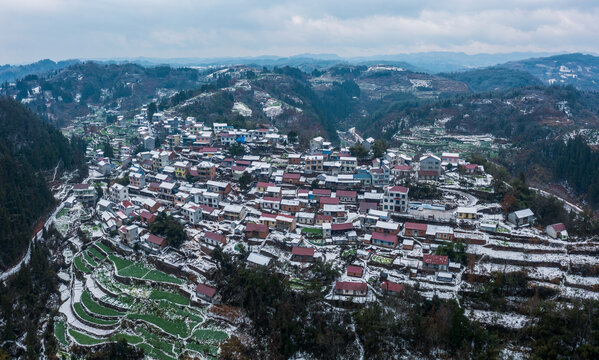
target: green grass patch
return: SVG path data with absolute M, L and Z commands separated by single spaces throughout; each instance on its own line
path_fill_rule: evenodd
M 127 277 L 131 277 L 141 279 L 151 270 L 139 264 L 133 264 L 123 269 L 119 269 L 118 272 L 119 275 Z
M 127 314 L 127 318 L 134 320 L 141 320 L 147 322 L 156 326 L 167 333 L 172 335 L 179 336 L 183 338 L 188 336 L 189 331 L 185 322 L 181 320 L 168 320 L 155 315 L 149 314 Z
M 167 274 L 163 272 L 156 270 L 152 270 L 144 276 L 143 279 L 151 280 L 159 282 L 163 282 L 177 284 L 181 284 L 184 282 L 183 281 L 173 276 Z
M 121 258 L 121 257 L 114 255 L 110 254 L 108 257 L 112 262 L 118 271 L 120 271 L 125 268 L 133 264 L 133 262 L 129 260 Z
M 67 346 L 68 344 L 66 337 L 66 329 L 65 324 L 63 321 L 59 321 L 54 323 L 54 333 L 58 341 L 63 345 Z
M 177 293 L 168 292 L 159 290 L 152 290 L 152 293 L 150 295 L 150 299 L 155 300 L 167 300 L 173 303 L 183 305 L 188 305 L 190 304 L 190 300 L 184 296 Z
M 373 255 L 372 257 L 372 261 L 378 263 L 388 265 L 392 264 L 393 260 L 393 259 L 390 258 L 377 255 Z
M 357 250 L 353 249 L 349 249 L 351 250 L 347 250 L 343 252 L 342 256 L 345 257 L 353 255 L 356 255 L 357 254 Z
M 124 316 L 125 314 L 116 310 L 109 308 L 98 303 L 93 300 L 88 291 L 84 291 L 81 296 L 81 301 L 86 308 L 93 313 L 105 316 L 111 316 L 115 317 Z
M 161 360 L 174 360 L 176 359 L 170 356 L 169 356 L 162 351 L 146 343 L 142 343 L 135 345 L 135 346 L 141 349 L 143 349 L 145 354 L 152 357 L 153 358 Z
M 107 320 L 94 317 L 85 312 L 85 311 L 81 303 L 78 302 L 73 304 L 73 308 L 77 315 L 82 319 L 94 324 L 103 325 L 113 325 L 117 323 L 117 321 L 115 320 Z
M 106 339 L 102 339 L 90 336 L 80 332 L 73 329 L 69 329 L 68 332 L 71 337 L 78 343 L 84 345 L 95 345 L 105 343 L 108 341 Z
M 86 265 L 81 257 L 81 255 L 79 255 L 74 258 L 74 263 L 76 268 L 80 271 L 84 273 L 91 274 L 92 272 L 92 270 Z
M 125 333 L 120 333 L 115 335 L 110 338 L 113 341 L 119 341 L 123 339 L 127 341 L 128 344 L 135 345 L 141 343 L 143 340 L 143 338 L 139 336 Z
M 83 254 L 84 259 L 94 268 L 98 266 L 97 262 L 95 261 L 89 253 L 88 251 L 84 251 Z
M 64 208 L 56 215 L 56 219 L 59 219 L 68 213 L 69 213 L 69 209 L 68 208 Z
M 202 342 L 220 342 L 225 340 L 228 338 L 228 334 L 226 332 L 218 330 L 200 329 L 201 330 L 196 330 L 193 334 L 194 337 Z
M 102 254 L 99 250 L 92 246 L 93 247 L 89 247 L 88 250 L 94 257 L 100 261 L 101 261 L 105 260 L 106 256 Z
M 161 350 L 169 355 L 176 355 L 173 349 L 173 343 L 166 342 L 161 340 L 157 335 L 153 334 L 146 330 L 142 328 L 138 327 L 136 330 L 142 335 L 146 342 L 150 344 L 155 348 Z
M 104 251 L 104 253 L 108 254 L 112 254 L 112 250 L 107 246 L 100 242 L 96 242 L 94 245 L 98 247 L 100 250 Z

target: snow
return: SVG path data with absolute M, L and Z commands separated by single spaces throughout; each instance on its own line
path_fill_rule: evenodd
M 471 310 L 465 313 L 468 317 L 481 323 L 489 325 L 496 325 L 501 326 L 507 328 L 516 329 L 520 329 L 527 325 L 531 321 L 527 316 L 513 313 L 499 313 L 491 311 L 477 310 Z

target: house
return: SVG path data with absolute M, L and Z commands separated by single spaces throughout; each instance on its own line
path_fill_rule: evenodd
M 325 197 L 320 197 L 319 202 L 319 206 L 321 209 L 325 206 L 323 205 L 339 205 L 340 203 L 340 202 L 339 198 Z
M 423 263 L 422 270 L 426 272 L 448 271 L 449 260 L 447 256 L 441 255 L 437 255 L 425 254 L 422 261 Z
M 367 283 L 361 282 L 355 282 L 337 281 L 335 285 L 335 294 L 339 295 L 350 296 L 366 296 L 368 291 Z
M 325 140 L 321 137 L 320 136 L 310 140 L 310 151 L 313 153 L 322 148 Z
M 208 244 L 213 245 L 219 246 L 226 245 L 227 241 L 225 235 L 209 231 L 208 231 L 204 233 L 204 234 L 201 238 L 201 240 Z
M 460 153 L 443 152 L 441 158 L 442 162 L 444 163 L 451 164 L 455 166 L 456 165 L 460 162 Z
M 186 220 L 190 223 L 194 225 L 197 225 L 202 219 L 202 209 L 197 205 L 193 203 L 186 203 L 182 208 L 182 210 L 185 216 Z
M 311 155 L 306 157 L 304 160 L 304 170 L 308 173 L 317 172 L 321 172 L 323 171 L 323 167 L 324 159 L 323 155 Z
M 403 289 L 403 285 L 401 284 L 389 281 L 383 281 L 381 285 L 381 289 L 384 294 L 394 295 L 398 295 L 402 290 Z
M 454 235 L 452 227 L 446 226 L 432 225 L 428 225 L 425 233 L 428 240 L 452 241 L 454 240 Z
M 275 184 L 271 183 L 262 182 L 258 182 L 256 186 L 256 192 L 266 192 L 267 188 L 275 186 Z
M 339 159 L 341 166 L 340 171 L 346 173 L 353 173 L 355 170 L 357 166 L 357 159 L 356 157 L 348 156 L 341 156 Z
M 229 204 L 224 207 L 224 219 L 227 220 L 232 221 L 236 221 L 240 220 L 244 217 L 246 212 L 245 208 L 241 205 L 233 204 Z
M 347 276 L 361 278 L 363 274 L 363 267 L 354 265 L 350 265 L 348 266 L 347 267 Z
M 346 219 L 345 206 L 343 205 L 335 205 L 325 204 L 323 207 L 323 214 L 325 215 L 332 216 L 334 221 L 336 223 L 344 221 Z
M 374 245 L 384 246 L 385 247 L 394 248 L 397 246 L 398 240 L 397 236 L 392 234 L 386 234 L 378 232 L 373 232 L 371 236 L 370 242 Z
M 435 171 L 433 171 L 419 170 L 417 174 L 418 174 L 418 180 L 435 180 L 435 181 L 439 179 L 439 174 Z
M 568 233 L 564 224 L 562 223 L 558 223 L 556 224 L 548 225 L 546 228 L 546 233 L 550 236 L 555 239 L 559 239 L 566 240 L 568 239 Z
M 136 173 L 130 173 L 129 176 L 129 184 L 132 186 L 140 188 L 145 187 L 146 183 L 145 175 L 142 173 L 138 173 L 134 172 Z
M 375 187 L 381 187 L 386 186 L 389 184 L 390 176 L 390 171 L 388 167 L 387 166 L 383 166 L 379 168 L 371 168 L 370 173 L 372 180 L 372 185 Z
M 139 214 L 141 222 L 144 223 L 149 226 L 151 224 L 155 221 L 156 217 L 155 215 L 146 210 L 142 210 L 140 214 Z
M 334 223 L 336 224 L 331 224 L 331 236 L 336 236 L 343 235 L 350 231 L 354 230 L 353 223 Z
M 473 174 L 477 171 L 478 167 L 478 165 L 476 164 L 465 164 L 460 166 L 463 168 L 465 174 Z
M 424 237 L 426 236 L 427 224 L 415 223 L 410 222 L 406 222 L 404 225 L 404 236 L 411 237 Z
M 460 219 L 477 219 L 478 217 L 478 213 L 476 208 L 474 207 L 458 207 L 456 211 L 457 218 Z
M 357 200 L 357 192 L 355 191 L 343 190 L 339 190 L 337 191 L 336 192 L 336 196 L 339 200 L 340 202 L 351 203 L 355 203 Z
M 437 177 L 441 174 L 441 159 L 433 154 L 426 154 L 420 158 L 420 171 L 426 172 L 435 173 Z
M 330 189 L 313 189 L 312 192 L 313 198 L 316 199 L 320 199 L 324 197 L 331 197 L 331 193 L 332 193 Z
M 139 233 L 139 227 L 136 225 L 131 225 L 127 226 L 123 226 L 119 229 L 119 233 L 121 240 L 129 244 L 130 244 L 134 241 L 137 240 Z
M 227 194 L 231 191 L 231 186 L 229 183 L 225 182 L 220 182 L 211 180 L 206 182 L 206 184 L 209 191 L 213 192 L 218 193 L 223 196 Z
M 291 215 L 280 214 L 275 217 L 276 224 L 276 228 L 279 230 L 286 231 L 294 231 L 296 228 L 296 223 L 295 216 Z
M 292 184 L 296 184 L 296 185 L 300 183 L 301 175 L 302 174 L 296 173 L 284 173 L 282 179 L 283 182 L 286 183 Z
M 405 250 L 413 250 L 414 248 L 414 240 L 410 239 L 404 239 L 402 243 L 402 249 Z
M 162 249 L 166 247 L 166 241 L 164 238 L 154 235 L 155 234 L 151 234 L 147 237 L 146 241 L 150 247 L 156 250 L 158 250 Z
M 191 167 L 191 163 L 188 161 L 178 161 L 174 163 L 175 176 L 179 178 L 185 178 L 189 173 L 189 171 Z
M 314 213 L 302 212 L 297 212 L 296 215 L 297 223 L 304 225 L 313 225 L 315 221 L 315 215 Z
M 508 215 L 508 221 L 513 224 L 517 226 L 527 226 L 533 223 L 535 219 L 534 214 L 531 210 L 527 208 L 527 209 L 520 210 L 513 212 Z
M 300 211 L 301 211 L 301 204 L 299 200 L 291 199 L 282 199 L 280 203 L 280 207 L 282 211 L 284 211 L 292 213 L 296 213 Z
M 383 198 L 383 210 L 386 210 L 394 212 L 407 212 L 408 208 L 408 195 L 409 189 L 405 187 L 401 186 L 394 186 L 390 187 L 386 187 Z
M 200 283 L 198 283 L 195 290 L 196 295 L 200 298 L 205 300 L 209 302 L 213 302 L 214 299 L 217 291 L 217 289 L 213 287 Z
M 269 266 L 271 262 L 271 258 L 260 254 L 259 253 L 251 252 L 248 257 L 247 260 L 250 266 L 259 267 L 257 266 L 263 267 L 267 267 Z
M 259 238 L 264 239 L 268 236 L 269 232 L 269 230 L 268 226 L 264 224 L 248 223 L 246 226 L 244 231 L 247 238 Z
M 74 195 L 78 201 L 84 205 L 89 206 L 93 205 L 95 202 L 97 194 L 94 188 L 88 184 L 76 184 L 72 186 Z
M 281 206 L 281 200 L 283 200 L 279 197 L 274 197 L 266 196 L 262 199 L 258 200 L 260 208 L 264 210 L 264 209 L 275 210 L 279 210 Z
M 399 223 L 384 221 L 378 220 L 376 223 L 375 227 L 375 231 L 381 233 L 385 234 L 398 235 L 401 229 L 401 227 Z
M 204 180 L 208 179 L 209 180 L 213 180 L 216 175 L 216 169 L 215 165 L 206 161 L 202 161 L 197 166 L 190 169 L 190 174 L 194 177 Z
M 291 261 L 304 262 L 313 262 L 314 260 L 314 248 L 301 247 L 297 246 L 293 246 L 292 248 L 292 252 Z
M 410 176 L 412 169 L 412 167 L 408 165 L 395 165 L 391 170 L 391 175 L 395 176 L 397 178 L 405 178 Z

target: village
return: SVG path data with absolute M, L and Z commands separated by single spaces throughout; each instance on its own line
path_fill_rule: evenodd
M 494 272 L 524 272 L 533 285 L 551 289 L 564 298 L 599 298 L 598 279 L 572 270 L 578 267 L 597 266 L 596 246 L 583 239 L 571 239 L 562 223 L 536 227 L 534 212 L 526 208 L 505 214 L 500 204 L 486 200 L 493 191 L 493 176 L 452 148 L 418 153 L 388 147 L 380 157 L 359 158 L 352 155 L 349 147 L 336 147 L 322 137 L 312 138 L 308 147 L 300 147 L 297 140 L 273 127 L 246 130 L 223 123 L 205 124 L 194 118 L 155 113 L 148 122 L 146 106 L 128 123 L 120 115 L 117 124 L 89 144 L 90 175 L 86 181 L 61 191 L 64 199 L 52 219 L 56 228 L 71 243 L 62 252 L 69 269 L 62 272 L 62 319 L 54 332 L 62 344 L 91 345 L 122 337 L 158 358 L 175 358 L 186 351 L 215 358 L 219 343 L 235 332 L 241 317 L 236 311 L 220 304 L 219 289 L 213 280 L 217 268 L 216 251 L 242 258 L 248 267 L 265 268 L 286 278 L 296 291 L 304 291 L 312 267 L 319 263 L 326 264 L 339 275 L 322 290 L 326 301 L 339 308 L 359 306 L 386 296 L 397 296 L 407 284 L 426 298 L 438 297 L 459 300 L 460 295 L 471 293 Z M 510 328 L 522 328 L 530 319 L 520 314 L 471 309 L 467 316 L 480 322 Z M 186 238 L 182 242 L 151 232 L 152 223 L 174 221 L 183 227 Z M 439 196 L 422 199 L 414 195 L 414 189 L 433 189 Z M 137 147 L 123 140 L 122 131 L 130 131 L 137 139 Z M 360 139 L 362 148 L 372 154 L 375 139 Z M 110 135 L 112 159 L 106 156 L 102 136 Z M 176 340 L 167 345 L 156 337 L 166 334 Z M 136 322 L 139 326 L 127 331 L 123 319 Z

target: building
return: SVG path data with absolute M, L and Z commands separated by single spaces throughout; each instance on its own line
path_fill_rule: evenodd
M 266 224 L 247 223 L 244 231 L 246 238 L 259 238 L 264 239 L 268 236 L 269 232 L 269 228 Z
M 310 155 L 305 158 L 304 163 L 304 169 L 307 173 L 318 172 L 322 172 L 323 170 L 324 155 Z
M 336 192 L 336 196 L 339 200 L 340 202 L 355 203 L 357 200 L 357 193 L 356 191 L 342 190 L 337 190 Z
M 531 210 L 527 208 L 527 209 L 520 210 L 513 212 L 508 215 L 508 222 L 509 222 L 517 226 L 527 226 L 533 223 L 535 219 L 534 214 Z
M 478 217 L 478 212 L 476 208 L 474 207 L 458 207 L 456 211 L 456 215 L 458 219 L 477 219 Z
M 259 253 L 251 252 L 248 257 L 247 260 L 250 266 L 258 267 L 266 267 L 270 266 L 271 260 L 271 258 L 260 254 Z
M 438 157 L 432 154 L 428 154 L 423 156 L 420 158 L 420 171 L 428 172 L 432 172 L 436 173 L 437 176 L 441 175 L 441 159 Z
M 314 248 L 301 247 L 297 246 L 293 246 L 292 248 L 292 252 L 291 261 L 304 262 L 313 262 L 314 260 Z
M 144 174 L 135 172 L 129 174 L 129 184 L 132 186 L 136 187 L 141 188 L 145 187 L 146 183 L 146 179 Z
M 384 294 L 394 295 L 398 295 L 402 290 L 403 289 L 403 285 L 398 283 L 396 283 L 389 281 L 383 281 L 381 285 L 381 289 Z
M 346 270 L 347 276 L 352 277 L 356 277 L 361 278 L 363 275 L 363 267 L 354 265 L 348 265 Z
M 449 261 L 448 256 L 441 255 L 437 255 L 425 254 L 422 261 L 423 263 L 422 270 L 426 272 L 432 272 L 443 271 L 443 272 L 448 270 Z
M 204 233 L 204 234 L 201 238 L 202 241 L 211 245 L 222 246 L 226 245 L 227 241 L 225 235 L 209 231 L 208 231 Z
M 394 186 L 385 188 L 383 200 L 383 210 L 395 212 L 407 212 L 408 208 L 408 195 L 409 189 L 405 187 L 401 186 Z
M 314 153 L 320 149 L 322 149 L 325 141 L 325 139 L 319 136 L 310 140 L 310 150 L 313 154 Z
M 166 247 L 166 241 L 164 238 L 157 236 L 153 234 L 151 234 L 147 237 L 146 241 L 149 246 L 153 249 L 158 250 L 160 250 Z
M 227 220 L 232 221 L 236 221 L 240 220 L 244 217 L 246 212 L 245 208 L 241 205 L 233 204 L 229 204 L 224 207 L 224 219 Z
M 74 184 L 73 187 L 73 192 L 75 197 L 78 201 L 84 205 L 89 206 L 95 205 L 94 204 L 97 196 L 96 192 L 94 188 L 88 184 Z
M 395 248 L 397 246 L 398 240 L 397 236 L 392 234 L 386 234 L 378 232 L 373 232 L 371 236 L 371 240 L 370 241 L 373 245 L 377 245 L 391 248 Z
M 460 153 L 443 152 L 441 158 L 442 162 L 444 163 L 451 164 L 455 166 L 459 164 L 460 160 Z
M 128 199 L 129 198 L 128 189 L 127 187 L 122 185 L 118 183 L 114 183 L 109 189 L 108 194 L 109 199 L 114 202 L 116 203 L 120 203 Z
M 231 186 L 229 183 L 225 182 L 220 182 L 211 180 L 206 182 L 206 184 L 209 191 L 213 192 L 218 193 L 223 196 L 227 194 L 231 191 Z
M 568 233 L 564 224 L 562 223 L 558 223 L 556 224 L 548 225 L 546 228 L 546 233 L 551 237 L 555 239 L 559 239 L 566 240 L 568 239 Z
M 353 282 L 337 281 L 335 285 L 335 294 L 339 295 L 350 296 L 366 296 L 368 291 L 367 283 L 361 282 Z
M 447 226 L 431 225 L 427 225 L 426 234 L 425 232 L 427 240 L 450 241 L 454 241 L 454 235 L 453 228 Z
M 197 296 L 202 299 L 212 303 L 213 302 L 217 292 L 217 289 L 213 287 L 200 283 L 198 283 L 195 290 L 196 296 Z
M 415 223 L 410 222 L 406 222 L 404 225 L 404 236 L 411 237 L 422 237 L 424 238 L 426 236 L 427 224 Z

